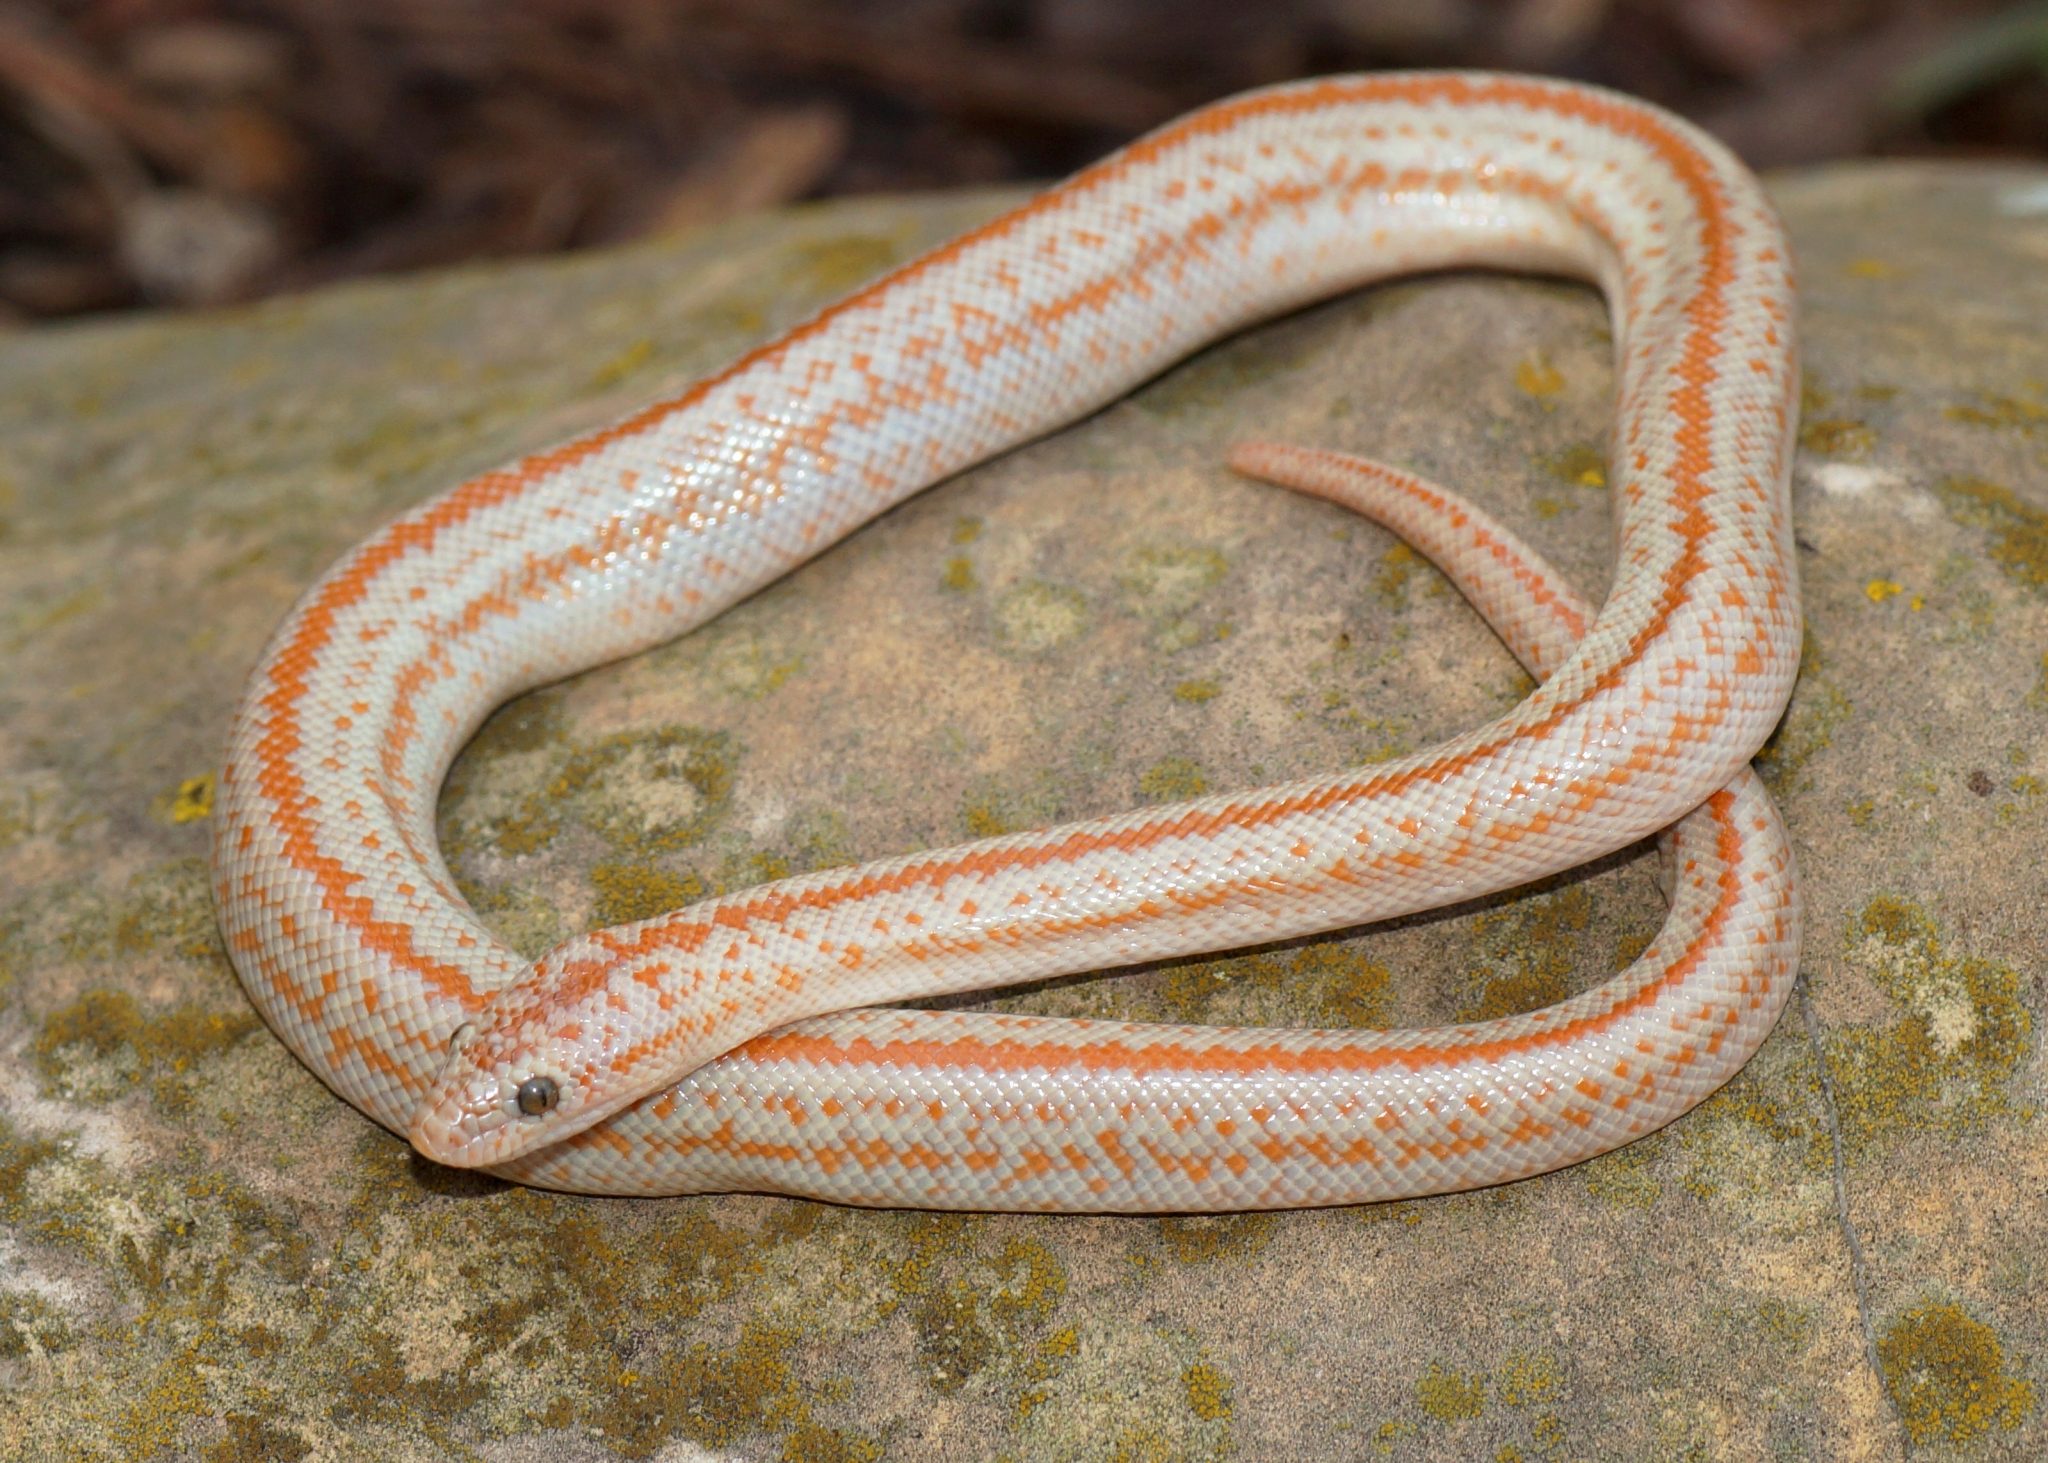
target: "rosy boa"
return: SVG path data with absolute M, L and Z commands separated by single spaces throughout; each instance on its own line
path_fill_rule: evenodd
M 297 603 L 263 654 L 236 720 L 221 785 L 214 858 L 220 919 L 244 986 L 275 1032 L 335 1091 L 435 1159 L 553 1188 L 646 1195 L 757 1188 L 867 1204 L 1003 1209 L 1200 1210 L 1343 1203 L 1473 1187 L 1572 1163 L 1657 1128 L 1725 1081 L 1763 1037 L 1790 987 L 1799 930 L 1785 835 L 1746 765 L 1784 708 L 1801 635 L 1787 496 L 1796 373 L 1789 250 L 1754 178 L 1710 138 L 1647 105 L 1573 84 L 1478 74 L 1384 74 L 1285 85 L 1204 108 L 870 286 L 678 396 L 448 490 L 351 551 Z M 435 798 L 452 759 L 489 710 L 518 692 L 686 632 L 925 486 L 1103 405 L 1214 337 L 1339 289 L 1413 270 L 1481 264 L 1596 279 L 1614 312 L 1619 403 L 1612 458 L 1619 563 L 1596 619 L 1528 550 L 1468 506 L 1395 472 L 1274 447 L 1243 461 L 1386 520 L 1440 559 L 1546 682 L 1508 716 L 1425 753 L 1334 775 L 783 880 L 570 941 L 531 965 L 487 930 L 458 893 L 434 840 Z M 1488 894 L 1598 857 L 1685 818 L 1665 840 L 1675 902 L 1659 941 L 1609 984 L 1542 1013 L 1432 1032 L 1238 1031 L 849 1008 L 1306 935 Z

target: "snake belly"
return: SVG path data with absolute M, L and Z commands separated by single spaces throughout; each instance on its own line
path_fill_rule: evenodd
M 1619 96 L 1559 83 L 1477 74 L 1392 74 L 1294 84 L 1226 101 L 1166 127 L 994 222 L 902 268 L 698 385 L 601 429 L 462 483 L 373 535 L 307 591 L 264 651 L 231 732 L 215 831 L 216 902 L 237 972 L 273 1030 L 336 1092 L 437 1159 L 584 1190 L 662 1192 L 678 1186 L 618 1163 L 621 1143 L 662 1147 L 660 1109 L 686 1075 L 753 1036 L 826 1011 L 1314 933 L 1488 893 L 1590 860 L 1669 824 L 1731 784 L 1777 719 L 1796 671 L 1799 618 L 1786 495 L 1796 373 L 1789 255 L 1773 214 L 1741 164 L 1684 123 Z M 1614 314 L 1619 398 L 1612 455 L 1619 563 L 1608 600 L 1549 680 L 1508 716 L 1424 754 L 1356 771 L 778 882 L 572 941 L 530 964 L 492 935 L 457 892 L 433 838 L 434 801 L 451 760 L 488 711 L 514 693 L 683 633 L 922 487 L 1110 401 L 1203 342 L 1305 301 L 1394 273 L 1471 264 L 1570 274 L 1599 282 Z M 1121 1195 L 1092 1195 L 1092 1207 L 1169 1207 L 1134 1158 Z M 516 1094 L 537 1074 L 558 1094 L 544 1113 L 522 1112 Z M 822 1193 L 821 1177 L 794 1174 L 774 1187 Z

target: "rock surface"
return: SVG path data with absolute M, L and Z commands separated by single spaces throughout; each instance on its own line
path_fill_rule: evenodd
M 633 253 L 365 284 L 235 312 L 45 329 L 0 340 L 0 1455 L 43 1458 L 1491 1458 L 2040 1458 L 2048 1441 L 2048 1145 L 2042 1027 L 2048 1008 L 2048 183 L 2040 173 L 1836 169 L 1777 184 L 1802 259 L 1807 385 L 1796 506 L 1811 637 L 1798 696 L 1761 764 L 1787 811 L 1807 877 L 1808 947 L 1800 996 L 1754 1063 L 1671 1130 L 1579 1168 L 1488 1192 L 1386 1207 L 1221 1218 L 1079 1219 L 851 1211 L 773 1197 L 611 1202 L 525 1191 L 431 1169 L 324 1090 L 252 1016 L 217 943 L 204 868 L 211 769 L 239 683 L 291 596 L 376 523 L 451 479 L 669 388 L 995 207 L 992 198 L 812 208 Z M 926 494 L 692 638 L 521 700 L 492 719 L 451 778 L 442 835 L 470 898 L 522 948 L 781 873 L 1320 770 L 1419 747 L 1510 706 L 1526 683 L 1472 613 L 1406 549 L 1334 509 L 1230 477 L 1220 455 L 1248 431 L 1386 456 L 1473 492 L 1597 591 L 1606 579 L 1609 335 L 1595 296 L 1557 283 L 1458 275 L 1399 283 L 1316 308 L 1209 351 L 1096 419 Z M 1648 939 L 1661 910 L 1644 851 L 1531 892 L 1333 940 L 1009 994 L 1010 1008 L 1176 1020 L 1400 1024 L 1527 1009 L 1602 977 Z

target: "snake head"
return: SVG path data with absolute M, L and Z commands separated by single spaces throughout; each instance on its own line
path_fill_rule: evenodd
M 408 1136 L 421 1155 L 448 1166 L 470 1168 L 495 1166 L 567 1139 L 674 1081 L 753 1032 L 710 1020 L 690 997 L 690 980 L 672 981 L 667 963 L 621 948 L 602 932 L 572 941 L 539 960 L 531 971 L 495 994 L 450 1040 L 447 1064 L 413 1113 Z

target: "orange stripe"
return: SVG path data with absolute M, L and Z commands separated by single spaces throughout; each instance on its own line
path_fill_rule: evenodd
M 1338 82 L 1226 104 L 1168 127 L 1035 201 L 892 273 L 676 397 L 652 403 L 609 427 L 467 482 L 386 530 L 322 585 L 266 669 L 272 689 L 258 703 L 268 715 L 256 747 L 259 792 L 269 802 L 286 861 L 314 878 L 328 913 L 399 968 L 411 970 L 439 994 L 467 1000 L 476 995 L 464 970 L 418 952 L 409 925 L 374 919 L 368 899 L 352 892 L 361 877 L 319 848 L 317 820 L 294 760 L 303 747 L 298 715 L 313 665 L 332 639 L 338 614 L 363 601 L 382 572 L 417 550 L 430 551 L 441 531 L 523 495 L 541 480 L 576 465 L 616 442 L 643 434 L 757 364 L 767 362 L 907 281 L 1194 138 L 1225 131 L 1256 115 L 1309 112 L 1348 103 L 1388 100 L 1513 105 L 1575 118 L 1649 145 L 1693 195 L 1700 209 L 1705 276 L 1687 312 L 1695 328 L 1678 372 L 1685 385 L 1672 398 L 1681 451 L 1674 491 L 1684 552 L 1664 578 L 1659 612 L 1629 649 L 1636 660 L 1683 600 L 1683 588 L 1699 570 L 1697 547 L 1709 528 L 1700 506 L 1712 411 L 1704 393 L 1716 375 L 1714 330 L 1732 271 L 1724 209 L 1712 175 L 1683 141 L 1652 118 L 1616 104 L 1530 82 L 1437 77 Z M 1264 822 L 1440 777 L 1468 759 L 1445 759 L 1397 777 L 1376 777 L 1307 797 L 1233 806 L 1216 815 L 1193 814 L 1102 834 L 1072 833 L 1047 846 L 982 851 L 804 894 L 761 897 L 739 907 L 743 919 L 772 918 L 962 873 L 1034 866 L 1107 847 L 1138 848 L 1172 836 Z M 635 949 L 700 942 L 706 926 L 686 922 L 655 927 L 661 939 L 644 934 Z M 1618 682 L 1625 663 L 1521 734 L 1543 731 L 1589 696 Z M 1497 742 L 1470 755 L 1487 756 Z
M 1113 1040 L 1094 1042 L 989 1041 L 966 1037 L 950 1040 L 837 1040 L 792 1030 L 769 1033 L 741 1045 L 734 1054 L 758 1065 L 790 1060 L 820 1066 L 872 1066 L 965 1067 L 991 1071 L 1075 1068 L 1143 1074 L 1157 1072 L 1252 1075 L 1267 1071 L 1306 1074 L 1371 1071 L 1398 1066 L 1414 1070 L 1474 1060 L 1490 1061 L 1573 1043 L 1599 1033 L 1678 986 L 1720 942 L 1742 896 L 1742 835 L 1731 815 L 1734 795 L 1723 789 L 1704 805 L 1715 821 L 1718 856 L 1722 863 L 1717 901 L 1695 934 L 1656 977 L 1602 1013 L 1510 1038 L 1440 1040 L 1416 1045 L 1365 1047 L 1341 1038 L 1326 1046 L 1298 1049 L 1266 1045 L 1235 1049 L 1164 1042 L 1133 1048 Z

